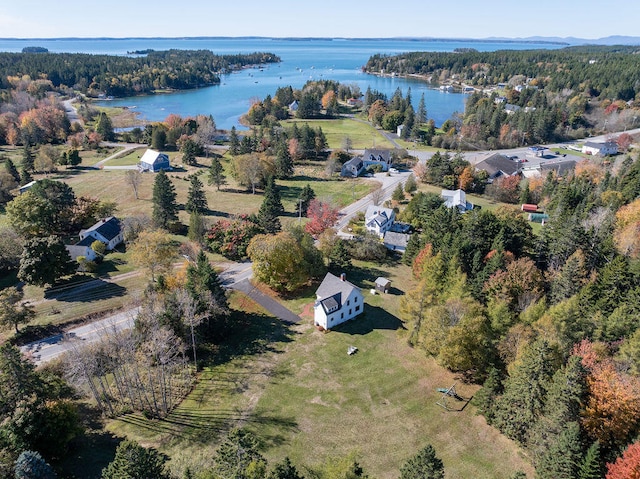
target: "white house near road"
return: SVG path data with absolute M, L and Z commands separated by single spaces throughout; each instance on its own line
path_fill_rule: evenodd
M 603 156 L 614 155 L 618 154 L 618 147 L 617 143 L 613 141 L 604 142 L 602 143 L 598 142 L 594 142 L 586 141 L 582 147 L 582 153 L 586 154 Z
M 368 232 L 377 234 L 381 239 L 390 228 L 395 220 L 395 211 L 391 209 L 373 205 L 369 205 L 365 213 L 365 226 Z
M 442 189 L 441 196 L 445 202 L 445 207 L 451 208 L 456 207 L 463 213 L 469 210 L 473 209 L 474 205 L 466 200 L 466 195 L 464 191 L 460 189 L 456 190 L 452 190 Z
M 364 306 L 364 299 L 361 290 L 351 283 L 347 281 L 344 274 L 338 277 L 328 272 L 316 292 L 317 298 L 314 305 L 314 324 L 327 330 L 356 317 L 363 312 Z

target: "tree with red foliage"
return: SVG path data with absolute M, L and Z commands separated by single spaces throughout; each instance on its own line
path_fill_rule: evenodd
M 632 143 L 633 143 L 633 139 L 631 135 L 627 133 L 622 133 L 615 140 L 621 152 L 626 152 L 629 148 Z
M 640 442 L 635 442 L 626 449 L 622 456 L 618 457 L 615 463 L 611 463 L 607 464 L 608 471 L 606 475 L 606 479 L 640 479 Z
M 307 211 L 307 216 L 310 220 L 305 226 L 305 231 L 311 235 L 316 236 L 320 234 L 330 227 L 334 225 L 338 218 L 338 212 L 339 210 L 328 203 L 315 199 L 310 201 Z

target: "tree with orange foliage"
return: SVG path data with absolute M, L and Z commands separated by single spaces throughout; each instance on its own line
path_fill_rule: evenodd
M 472 186 L 474 181 L 473 168 L 472 166 L 468 166 L 463 169 L 458 179 L 458 188 L 468 192 Z
M 488 293 L 489 297 L 500 301 L 504 301 L 508 303 L 513 311 L 521 311 L 525 309 L 542 295 L 543 291 L 543 281 L 542 274 L 533 261 L 527 258 L 520 258 L 520 259 L 510 262 L 504 270 L 497 271 L 485 282 L 484 291 Z
M 615 140 L 617 144 L 620 151 L 622 152 L 626 152 L 629 148 L 633 142 L 633 139 L 631 135 L 627 133 L 622 133 Z
M 576 164 L 575 169 L 575 176 L 580 177 L 586 179 L 592 183 L 597 185 L 601 182 L 604 177 L 605 173 L 603 166 L 596 163 L 588 159 L 586 159 Z
M 632 258 L 636 259 L 640 257 L 640 199 L 637 199 L 629 204 L 620 208 L 616 214 L 616 224 L 614 234 L 614 239 L 619 252 Z
M 519 186 L 520 182 L 520 177 L 516 175 L 499 178 L 486 188 L 486 193 L 497 201 L 509 203 L 518 203 L 520 196 L 520 190 Z
M 333 90 L 328 90 L 322 97 L 321 102 L 322 106 L 330 116 L 332 114 L 336 111 L 338 105 L 336 95 Z
M 589 372 L 587 376 L 588 398 L 582 414 L 582 424 L 584 429 L 593 440 L 598 440 L 603 447 L 613 448 L 627 444 L 629 440 L 637 434 L 640 427 L 640 379 L 618 371 L 612 359 L 588 340 L 584 340 L 572 350 L 574 354 L 582 357 L 582 363 Z
M 640 442 L 635 442 L 626 449 L 622 456 L 618 457 L 615 463 L 611 463 L 607 464 L 608 471 L 606 475 L 606 479 L 640 479 Z

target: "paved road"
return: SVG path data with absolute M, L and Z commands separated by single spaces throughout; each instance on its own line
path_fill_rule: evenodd
M 63 334 L 36 341 L 20 347 L 20 351 L 38 365 L 52 360 L 80 345 L 85 345 L 97 341 L 105 331 L 120 331 L 132 328 L 140 308 L 134 308 L 106 317 L 88 324 L 73 328 Z M 252 274 L 252 265 L 249 261 L 244 263 L 226 263 L 215 265 L 224 269 L 220 274 L 221 281 L 225 287 L 245 291 L 240 287 L 236 287 L 237 283 L 245 282 L 250 284 L 248 280 Z M 255 299 L 279 318 L 282 310 L 274 307 L 263 304 L 262 300 Z M 82 285 L 83 291 L 92 284 Z M 72 290 L 65 294 L 73 294 Z M 291 317 L 285 315 L 288 321 Z M 119 278 L 115 277 L 113 281 Z
M 275 316 L 285 323 L 290 324 L 298 323 L 301 319 L 300 317 L 269 296 L 264 294 L 251 283 L 248 278 L 230 285 L 231 288 L 242 292 L 262 306 Z
M 118 148 L 122 147 L 123 149 L 117 152 L 98 162 L 94 166 L 95 168 L 99 168 L 103 167 L 106 169 L 133 169 L 128 166 L 123 168 L 115 167 L 104 167 L 105 163 L 114 158 L 128 154 L 131 151 L 138 148 L 148 148 L 148 145 L 144 144 L 128 143 L 106 142 L 102 142 L 102 146 L 114 147 Z
M 360 211 L 365 211 L 369 205 L 374 204 L 374 197 L 379 194 L 378 204 L 382 204 L 386 200 L 390 199 L 399 182 L 404 182 L 410 176 L 411 172 L 401 172 L 399 173 L 394 173 L 389 176 L 385 173 L 379 173 L 374 176 L 374 179 L 382 184 L 381 193 L 374 192 L 359 200 L 343 208 L 339 212 L 339 219 L 335 227 L 341 237 L 352 237 L 347 233 L 341 231 L 346 227 L 351 219 Z

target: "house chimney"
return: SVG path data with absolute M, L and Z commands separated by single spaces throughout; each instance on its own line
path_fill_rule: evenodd
M 346 282 L 346 273 L 341 273 L 340 278 L 340 280 L 344 282 L 345 280 Z

